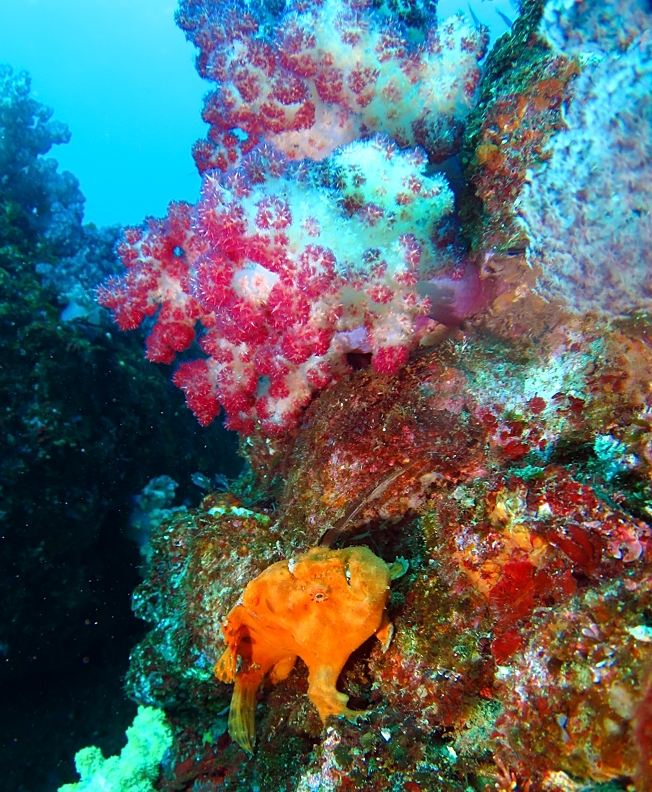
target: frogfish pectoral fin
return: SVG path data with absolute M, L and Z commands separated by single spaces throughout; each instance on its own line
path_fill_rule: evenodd
M 375 635 L 381 644 L 381 652 L 386 653 L 389 648 L 394 632 L 394 627 L 392 623 L 389 619 L 386 612 L 383 612 L 381 624 Z
M 405 575 L 409 568 L 409 562 L 405 559 L 399 556 L 393 563 L 388 565 L 390 577 L 392 581 L 397 579 Z
M 288 655 L 287 657 L 283 658 L 276 663 L 269 674 L 269 679 L 274 685 L 287 678 L 293 669 L 296 663 L 297 657 L 296 655 Z
M 338 691 L 336 687 L 337 678 L 345 662 L 343 662 L 331 667 L 322 664 L 309 668 L 310 673 L 309 680 L 308 697 L 315 706 L 323 722 L 331 715 L 345 717 L 353 722 L 369 714 L 367 711 L 358 711 L 349 709 L 347 705 L 349 697 L 345 694 Z
M 235 682 L 235 662 L 233 652 L 231 648 L 227 647 L 218 660 L 213 669 L 215 676 L 221 681 L 228 684 Z

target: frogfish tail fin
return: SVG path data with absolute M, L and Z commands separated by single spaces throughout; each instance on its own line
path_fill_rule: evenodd
M 254 679 L 243 676 L 236 676 L 234 689 L 231 701 L 228 726 L 230 737 L 246 751 L 252 755 L 255 741 L 255 714 L 256 696 L 261 680 L 257 675 Z

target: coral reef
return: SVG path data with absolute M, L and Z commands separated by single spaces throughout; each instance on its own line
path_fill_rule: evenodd
M 173 505 L 179 484 L 169 476 L 163 475 L 152 479 L 146 484 L 138 495 L 134 496 L 134 507 L 129 519 L 128 534 L 139 546 L 141 554 L 146 558 L 149 552 L 149 542 L 153 529 L 163 521 L 170 518 L 173 514 L 186 511 L 186 505 Z
M 524 0 L 522 12 L 510 33 L 502 37 L 489 55 L 479 90 L 479 98 L 467 121 L 461 159 L 467 183 L 461 214 L 463 235 L 473 250 L 521 250 L 530 245 L 529 260 L 540 276 L 537 290 L 547 300 L 564 299 L 566 309 L 623 314 L 649 306 L 645 283 L 650 234 L 648 213 L 640 208 L 648 205 L 649 119 L 649 32 L 652 16 L 647 0 L 632 3 L 565 0 Z M 635 249 L 634 268 L 620 267 L 617 262 Z
M 223 642 L 221 625 L 248 582 L 281 557 L 276 545 L 280 538 L 278 531 L 273 530 L 270 515 L 260 508 L 254 512 L 240 505 L 231 494 L 210 494 L 204 501 L 202 512 L 179 513 L 154 529 L 151 535 L 147 577 L 134 593 L 134 608 L 136 615 L 154 625 L 154 629 L 133 652 L 127 686 L 140 703 L 169 709 L 183 707 L 186 701 L 202 701 L 216 714 L 229 703 L 230 693 L 226 686 L 217 684 L 212 671 L 222 651 Z M 185 633 L 188 623 L 193 623 L 194 638 L 190 641 Z M 172 537 L 176 547 L 174 557 L 168 554 L 168 542 Z
M 635 776 L 641 757 L 633 734 L 634 720 L 639 708 L 644 707 L 643 686 L 652 656 L 649 626 L 640 627 L 641 616 L 649 611 L 651 584 L 649 572 L 630 574 L 623 580 L 601 584 L 574 597 L 567 608 L 537 614 L 534 635 L 511 668 L 501 669 L 497 684 L 505 706 L 495 725 L 499 745 L 498 756 L 521 777 L 541 767 L 555 767 L 573 777 L 588 777 L 601 782 Z M 522 696 L 522 685 L 527 680 L 527 700 Z
M 129 555 L 130 541 L 120 536 L 120 524 L 126 526 L 131 497 L 152 477 L 165 470 L 184 483 L 184 497 L 188 497 L 189 476 L 200 466 L 210 471 L 218 459 L 226 436 L 220 427 L 196 440 L 197 428 L 191 418 L 182 430 L 175 415 L 182 400 L 170 401 L 165 375 L 143 362 L 138 339 L 105 334 L 83 325 L 62 323 L 54 294 L 40 284 L 34 265 L 50 252 L 46 242 L 32 230 L 22 208 L 0 195 L 0 333 L 4 361 L 0 372 L 2 453 L 0 460 L 4 549 L 0 563 L 3 578 L 0 637 L 4 649 L 0 677 L 4 680 L 62 667 L 77 661 L 111 634 L 110 620 L 101 620 L 101 630 L 89 630 L 84 623 L 94 612 L 112 607 L 114 597 L 104 589 L 114 557 L 117 569 L 123 566 L 127 591 L 137 583 L 137 576 L 120 554 Z M 106 555 L 98 549 L 115 533 L 115 555 Z M 160 439 L 155 448 L 149 443 L 153 431 Z
M 44 106 L 30 95 L 31 81 L 27 72 L 14 73 L 10 65 L 0 64 L 0 187 L 7 198 L 17 203 L 36 226 L 43 231 L 49 226 L 53 206 L 72 209 L 83 202 L 78 182 L 70 172 L 58 173 L 56 160 L 42 158 L 53 146 L 68 142 L 71 134 L 64 123 L 52 120 L 52 110 Z
M 43 157 L 52 147 L 69 141 L 70 133 L 65 124 L 52 119 L 52 111 L 31 97 L 31 81 L 27 72 L 14 73 L 8 65 L 0 64 L 0 192 L 21 208 L 31 230 L 48 243 L 38 251 L 42 259 L 35 265 L 45 287 L 55 291 L 59 302 L 64 308 L 63 321 L 78 319 L 90 320 L 97 324 L 101 322 L 100 310 L 94 298 L 94 289 L 101 280 L 116 271 L 118 264 L 113 248 L 121 231 L 118 227 L 98 229 L 91 224 L 83 225 L 84 199 L 77 180 L 69 171 L 59 172 L 56 159 Z
M 563 111 L 573 79 L 579 71 L 577 63 L 560 53 L 555 53 L 539 31 L 545 0 L 523 0 L 523 9 L 509 33 L 500 38 L 487 58 L 478 92 L 478 100 L 468 118 L 460 158 L 467 184 L 464 191 L 464 201 L 460 208 L 463 235 L 468 245 L 474 250 L 522 248 L 526 241 L 518 220 L 515 204 L 525 183 L 528 170 L 542 160 L 546 144 L 555 133 L 564 128 Z
M 569 56 L 598 52 L 607 53 L 616 50 L 626 50 L 632 41 L 652 25 L 652 11 L 648 0 L 607 0 L 601 3 L 594 0 L 549 0 L 546 4 L 541 22 L 540 31 L 550 45 L 557 51 Z
M 608 781 L 626 784 L 643 760 L 634 735 L 652 655 L 647 618 L 652 551 L 650 467 L 640 452 L 652 364 L 649 343 L 640 341 L 640 324 L 630 323 L 608 340 L 576 322 L 527 346 L 491 340 L 482 325 L 416 354 L 394 377 L 385 378 L 368 368 L 350 374 L 320 396 L 307 410 L 300 429 L 266 447 L 277 460 L 276 511 L 243 507 L 234 494 L 209 496 L 198 510 L 155 529 L 148 576 L 136 595 L 137 610 L 155 625 L 133 656 L 128 685 L 136 700 L 163 706 L 181 735 L 163 769 L 162 789 L 232 788 L 301 789 L 473 790 L 526 788 L 535 791 L 582 788 Z M 257 699 L 258 743 L 251 760 L 226 736 L 229 689 L 210 677 L 224 647 L 220 626 L 248 583 L 280 560 L 305 552 L 327 533 L 331 541 L 351 547 L 368 544 L 386 562 L 400 555 L 409 561 L 409 573 L 394 584 L 387 608 L 396 632 L 387 652 L 367 642 L 345 664 L 340 688 L 366 716 L 356 724 L 329 718 L 323 728 L 309 702 L 307 669 L 299 660 L 292 674 L 261 690 Z M 262 447 L 244 443 L 252 459 Z
M 57 264 L 79 252 L 88 269 L 84 287 L 92 287 L 94 252 L 84 253 L 91 235 L 101 258 L 110 257 L 115 231 L 81 226 L 75 209 L 62 225 L 55 204 L 67 194 L 75 208 L 83 201 L 75 179 L 58 173 L 55 160 L 45 160 L 40 152 L 65 137 L 45 109 L 28 95 L 28 76 L 3 69 L 0 84 L 0 312 L 0 515 L 2 519 L 0 565 L 0 681 L 5 717 L 0 725 L 0 774 L 7 789 L 48 790 L 75 777 L 70 757 L 91 735 L 105 750 L 117 748 L 135 707 L 121 698 L 119 677 L 125 672 L 129 647 L 143 634 L 129 610 L 129 595 L 140 579 L 138 550 L 127 532 L 133 497 L 150 479 L 166 471 L 178 480 L 180 501 L 198 500 L 189 478 L 199 468 L 236 477 L 241 464 L 233 458 L 234 439 L 217 426 L 203 431 L 189 415 L 164 374 L 143 361 L 140 341 L 111 331 L 104 315 L 104 327 L 62 320 L 59 289 L 36 270 L 46 263 L 54 281 L 62 276 Z M 35 761 L 34 744 L 39 743 L 39 761 Z M 67 282 L 74 280 L 64 261 Z
M 58 304 L 62 306 L 61 317 L 63 322 L 81 321 L 99 325 L 107 325 L 106 314 L 95 300 L 95 290 L 99 283 L 118 269 L 118 259 L 114 251 L 122 230 L 118 227 L 96 228 L 93 224 L 81 225 L 81 216 L 56 213 L 45 234 L 50 246 L 51 254 L 36 264 L 35 270 L 44 286 L 56 294 Z
M 517 203 L 529 241 L 528 258 L 539 270 L 536 289 L 546 300 L 561 300 L 565 307 L 580 313 L 599 312 L 617 316 L 652 308 L 652 218 L 649 211 L 652 200 L 652 38 L 649 32 L 634 40 L 624 52 L 617 51 L 605 56 L 595 65 L 588 66 L 573 85 L 570 108 L 565 118 L 566 128 L 552 139 L 546 152 L 547 160 L 541 168 L 530 175 Z
M 205 0 L 182 0 L 176 20 L 199 50 L 197 64 L 200 75 L 218 85 L 207 98 L 202 118 L 212 126 L 207 139 L 196 144 L 194 154 L 200 173 L 213 168 L 228 169 L 263 139 L 293 159 L 322 159 L 342 144 L 379 132 L 389 134 L 401 147 L 423 146 L 434 161 L 441 161 L 456 150 L 480 73 L 478 62 L 486 54 L 487 34 L 460 14 L 437 26 L 434 2 L 416 2 L 383 4 L 350 0 L 317 0 L 290 3 L 277 10 L 239 0 L 222 4 Z
M 435 244 L 439 221 L 452 210 L 452 195 L 442 175 L 425 176 L 425 157 L 420 150 L 400 150 L 387 139 L 377 138 L 351 144 L 332 155 L 323 167 L 305 162 L 295 166 L 267 146 L 250 154 L 236 171 L 206 176 L 198 206 L 172 204 L 166 221 L 151 221 L 145 229 L 129 229 L 119 252 L 130 271 L 123 277 L 109 280 L 100 290 L 99 301 L 112 310 L 121 329 L 132 329 L 161 307 L 147 342 L 148 359 L 167 363 L 193 343 L 197 321 L 206 329 L 198 342 L 208 358 L 180 364 L 174 382 L 185 391 L 187 403 L 204 426 L 225 408 L 228 427 L 246 434 L 260 428 L 268 434 L 281 434 L 294 426 L 313 393 L 328 386 L 348 370 L 347 352 L 371 353 L 374 369 L 386 373 L 395 372 L 434 323 L 427 318 L 428 302 L 415 291 L 415 283 L 436 273 L 446 265 L 445 255 Z
M 209 492 L 200 505 L 154 524 L 133 609 L 151 628 L 132 654 L 126 687 L 136 703 L 163 708 L 175 735 L 157 785 L 160 792 L 210 792 L 216 790 L 434 792 L 645 792 L 650 774 L 652 492 L 652 325 L 647 315 L 649 256 L 649 30 L 645 3 L 523 0 L 520 17 L 491 53 L 472 109 L 483 32 L 459 35 L 461 19 L 432 28 L 434 4 L 381 2 L 216 3 L 183 0 L 178 21 L 199 49 L 199 71 L 218 85 L 205 104 L 210 138 L 194 152 L 205 179 L 198 205 L 172 204 L 167 217 L 126 231 L 119 252 L 128 271 L 99 290 L 123 330 L 153 318 L 146 355 L 165 364 L 182 355 L 175 379 L 202 425 L 225 410 L 228 426 L 238 430 L 246 469 L 228 492 Z M 432 166 L 456 149 L 461 137 L 461 186 L 451 159 L 445 177 Z M 449 79 L 431 79 L 445 58 L 462 51 Z M 396 558 L 405 559 L 408 572 L 389 587 Z M 353 595 L 360 578 L 365 582 L 362 619 Z M 185 355 L 196 339 L 206 358 L 190 361 Z M 466 102 L 450 88 L 466 80 Z M 403 90 L 388 90 L 399 68 Z

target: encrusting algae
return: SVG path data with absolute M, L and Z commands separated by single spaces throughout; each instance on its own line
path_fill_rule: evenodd
M 254 717 L 256 693 L 266 674 L 274 684 L 289 676 L 299 656 L 309 669 L 308 695 L 323 721 L 330 715 L 344 716 L 353 721 L 363 713 L 347 708 L 348 696 L 336 690 L 337 679 L 351 653 L 374 634 L 381 643 L 384 652 L 389 646 L 394 629 L 385 612 L 391 581 L 401 576 L 406 570 L 405 562 L 399 561 L 389 565 L 364 546 L 338 550 L 314 548 L 299 556 L 273 564 L 248 584 L 239 603 L 229 613 L 222 626 L 227 646 L 213 670 L 220 681 L 235 684 L 229 715 L 229 735 L 245 750 L 252 753 L 255 740 Z

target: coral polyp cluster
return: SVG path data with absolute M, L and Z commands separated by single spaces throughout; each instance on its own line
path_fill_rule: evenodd
M 380 132 L 390 135 L 402 147 L 421 145 L 436 162 L 455 152 L 480 74 L 478 63 L 486 52 L 487 33 L 459 15 L 438 26 L 433 8 L 399 18 L 377 3 L 348 0 L 314 0 L 288 3 L 283 13 L 241 2 L 207 4 L 184 0 L 176 18 L 188 37 L 199 48 L 198 65 L 200 74 L 218 86 L 208 97 L 202 117 L 212 126 L 207 139 L 196 144 L 194 154 L 200 173 L 212 168 L 228 169 L 263 139 L 294 159 L 322 159 L 340 145 Z
M 269 146 L 250 153 L 235 171 L 206 175 L 198 205 L 172 204 L 166 219 L 128 230 L 119 251 L 128 271 L 124 277 L 109 280 L 99 291 L 100 304 L 112 309 L 121 329 L 131 329 L 158 311 L 146 348 L 150 360 L 169 363 L 195 340 L 195 324 L 204 325 L 199 342 L 206 359 L 181 363 L 174 378 L 202 425 L 208 424 L 224 407 L 229 428 L 248 434 L 256 427 L 275 435 L 291 428 L 310 398 L 348 370 L 346 355 L 352 351 L 370 354 L 375 371 L 394 373 L 433 323 L 426 316 L 429 302 L 414 289 L 418 280 L 430 277 L 446 264 L 446 255 L 436 245 L 439 221 L 452 210 L 452 194 L 442 175 L 425 175 L 425 155 L 419 149 L 400 150 L 385 138 L 353 143 L 333 154 L 323 167 L 311 163 L 293 164 Z

